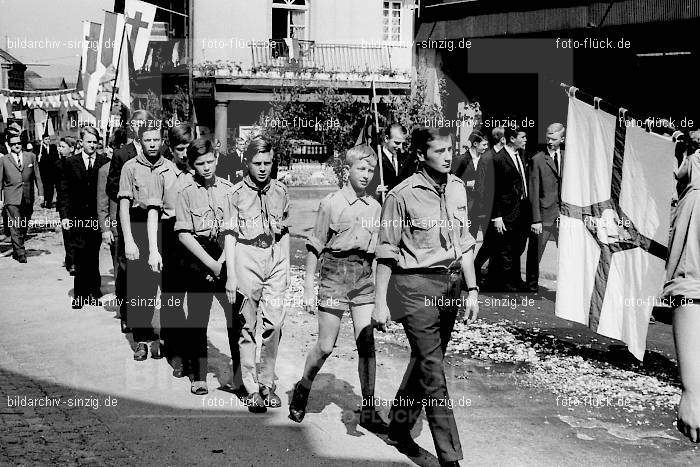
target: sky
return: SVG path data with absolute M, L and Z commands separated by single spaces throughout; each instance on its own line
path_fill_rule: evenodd
M 82 34 L 82 21 L 87 19 L 101 24 L 104 19 L 104 10 L 113 10 L 114 0 L 0 0 L 0 47 L 24 63 L 42 63 L 50 66 L 28 66 L 27 71 L 34 71 L 44 77 L 64 77 L 68 83 L 76 81 L 81 51 L 79 42 Z

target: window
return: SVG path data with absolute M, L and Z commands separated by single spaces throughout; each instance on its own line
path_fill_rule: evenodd
M 302 40 L 307 39 L 308 29 L 308 5 L 306 0 L 273 0 L 272 9 L 272 39 L 294 38 Z
M 399 42 L 401 39 L 401 23 L 402 1 L 383 1 L 383 40 L 389 42 Z

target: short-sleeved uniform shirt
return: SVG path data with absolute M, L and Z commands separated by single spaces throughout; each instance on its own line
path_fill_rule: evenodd
M 378 237 L 380 222 L 381 206 L 373 197 L 366 195 L 358 197 L 351 185 L 346 184 L 343 188 L 323 198 L 319 207 L 314 228 L 308 237 L 306 245 L 320 255 L 325 252 L 336 253 L 358 250 L 370 253 L 374 253 Z
M 161 178 L 163 173 L 171 170 L 170 166 L 172 163 L 161 156 L 156 162 L 149 161 L 145 156 L 141 154 L 131 159 L 125 163 L 121 171 L 118 196 L 119 199 L 125 198 L 131 200 L 131 208 L 139 208 L 146 209 L 150 207 L 162 207 L 163 203 Z
M 176 217 L 176 212 L 177 198 L 179 193 L 184 187 L 190 183 L 192 177 L 190 172 L 181 170 L 178 166 L 171 161 L 167 161 L 168 169 L 162 171 L 159 180 L 160 183 L 159 188 L 163 202 L 162 203 L 162 219 L 172 219 Z
M 249 176 L 246 176 L 243 180 L 235 185 L 227 203 L 226 219 L 227 231 L 233 234 L 239 240 L 253 240 L 265 236 L 278 237 L 288 232 L 289 222 L 288 218 L 290 206 L 288 191 L 285 185 L 273 178 L 264 187 L 258 187 Z
M 379 239 L 375 254 L 378 259 L 391 259 L 396 261 L 398 267 L 402 269 L 433 268 L 446 268 L 460 255 L 474 247 L 476 243 L 468 229 L 467 197 L 464 182 L 453 174 L 448 174 L 443 197 L 440 193 L 440 188 L 423 170 L 409 177 L 388 193 L 382 211 Z
M 192 176 L 178 194 L 176 206 L 176 220 L 174 228 L 175 232 L 189 232 L 195 236 L 204 239 L 215 239 L 222 243 L 220 236 L 225 219 L 224 214 L 227 208 L 228 198 L 233 187 L 231 183 L 217 176 L 212 183 L 207 183 L 196 176 Z

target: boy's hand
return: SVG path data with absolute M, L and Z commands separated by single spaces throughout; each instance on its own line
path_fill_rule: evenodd
M 209 268 L 214 276 L 215 277 L 219 277 L 221 273 L 223 264 L 225 257 L 222 255 L 217 261 L 213 261 L 209 266 Z
M 131 241 L 125 241 L 125 255 L 128 260 L 138 260 L 140 255 L 138 247 L 132 239 Z
M 316 310 L 316 296 L 313 287 L 306 287 L 303 298 L 303 303 L 305 311 L 309 313 L 314 313 Z
M 372 314 L 372 323 L 375 328 L 382 332 L 387 332 L 387 327 L 390 322 L 390 315 L 388 307 L 385 300 L 375 300 L 374 308 Z
M 501 218 L 497 218 L 499 219 L 494 220 L 494 225 L 496 229 L 499 234 L 502 234 L 507 230 L 503 221 Z
M 154 251 L 149 254 L 148 264 L 152 271 L 157 273 L 161 272 L 162 268 L 162 257 L 158 251 Z
M 102 242 L 108 245 L 110 245 L 114 243 L 114 237 L 112 231 L 107 231 L 109 232 L 103 232 L 102 235 Z
M 62 229 L 67 231 L 70 230 L 71 224 L 71 223 L 70 219 L 65 218 L 61 220 L 61 227 Z
M 237 278 L 234 276 L 228 276 L 225 286 L 226 294 L 229 303 L 234 304 L 236 300 L 237 284 Z
M 479 310 L 478 298 L 478 294 L 475 290 L 468 293 L 468 300 L 467 300 L 463 309 L 460 314 L 462 319 L 463 323 L 468 324 L 475 322 L 478 316 Z

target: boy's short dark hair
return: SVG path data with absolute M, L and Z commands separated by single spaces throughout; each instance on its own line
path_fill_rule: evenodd
M 414 153 L 420 153 L 424 155 L 427 152 L 427 148 L 430 142 L 438 138 L 451 137 L 452 133 L 450 129 L 445 127 L 419 127 L 414 130 L 411 137 L 411 141 Z
M 76 139 L 70 136 L 67 136 L 65 137 L 60 138 L 60 142 L 65 142 L 69 147 L 74 148 L 75 148 L 76 144 Z
M 486 139 L 484 135 L 479 131 L 475 130 L 470 135 L 468 139 L 470 146 L 473 146 L 475 142 L 476 144 L 480 143 Z
M 517 138 L 517 137 L 519 133 L 523 133 L 527 134 L 526 130 L 523 128 L 518 126 L 514 127 L 509 126 L 504 128 L 504 136 L 506 139 L 506 144 L 510 143 L 512 137 L 513 138 Z
M 188 124 L 179 124 L 174 126 L 169 129 L 169 141 L 171 146 L 174 147 L 181 144 L 190 144 L 193 139 L 193 134 L 192 127 Z
M 190 166 L 194 168 L 194 164 L 199 157 L 214 152 L 213 148 L 212 143 L 209 139 L 202 138 L 198 138 L 191 142 L 187 149 L 187 161 Z

